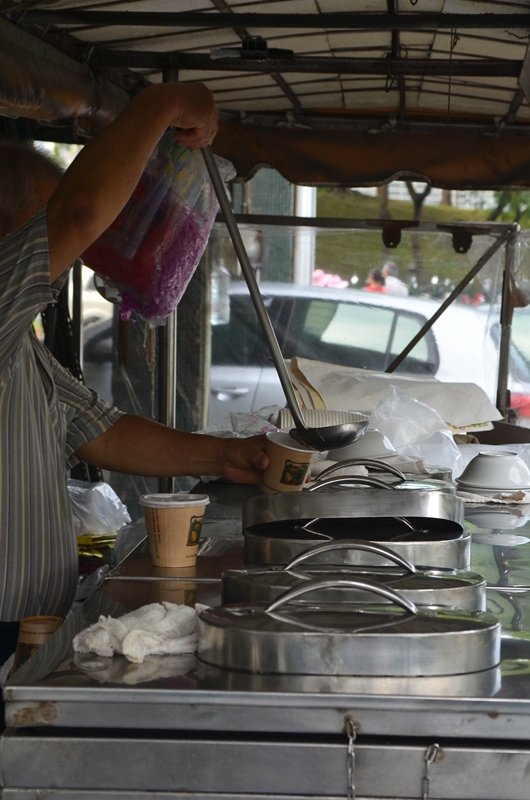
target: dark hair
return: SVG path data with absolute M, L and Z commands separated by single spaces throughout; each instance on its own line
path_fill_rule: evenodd
M 377 268 L 371 269 L 368 275 L 368 279 L 382 286 L 386 285 L 385 284 L 385 278 L 381 269 Z

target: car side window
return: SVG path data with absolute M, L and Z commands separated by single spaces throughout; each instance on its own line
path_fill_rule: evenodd
M 424 324 L 425 320 L 419 316 L 395 309 L 379 306 L 350 303 L 329 299 L 304 300 L 294 301 L 304 306 L 305 314 L 297 314 L 294 318 L 298 323 L 296 331 L 291 327 L 289 331 L 289 353 L 284 354 L 289 357 L 293 355 L 349 366 L 379 370 L 384 370 Z M 416 346 L 403 363 L 399 371 L 423 374 L 434 374 L 437 364 L 435 357 L 436 349 L 430 331 Z
M 230 317 L 228 323 L 212 326 L 211 352 L 211 364 L 216 365 L 245 366 L 264 366 L 270 364 L 270 358 L 268 348 L 260 329 L 254 307 L 249 297 L 245 295 L 231 295 L 230 300 Z M 270 299 L 264 298 L 266 305 L 270 306 Z
M 415 316 L 399 311 L 396 314 L 396 326 L 392 340 L 391 351 L 393 357 L 397 356 L 418 332 L 426 321 Z M 415 358 L 421 361 L 429 362 L 429 336 L 427 335 L 420 340 L 411 352 Z

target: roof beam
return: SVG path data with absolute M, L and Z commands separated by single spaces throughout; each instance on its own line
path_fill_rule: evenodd
M 525 125 L 509 124 L 501 123 L 486 117 L 481 121 L 472 121 L 458 120 L 448 121 L 444 118 L 397 120 L 390 120 L 388 116 L 383 115 L 378 117 L 335 116 L 329 113 L 324 115 L 312 114 L 310 110 L 299 115 L 291 111 L 286 113 L 249 111 L 250 112 L 228 111 L 221 110 L 220 115 L 221 122 L 229 123 L 258 128 L 289 127 L 295 128 L 299 126 L 314 130 L 349 131 L 374 134 L 404 131 L 423 134 L 442 133 L 474 135 L 482 135 L 492 138 L 500 138 L 500 134 L 508 134 L 519 137 L 530 138 L 530 127 Z
M 284 128 L 301 126 L 307 130 L 320 131 L 348 131 L 373 135 L 402 131 L 410 133 L 433 135 L 456 135 L 481 136 L 501 142 L 506 135 L 530 140 L 530 127 L 523 125 L 512 124 L 508 121 L 499 124 L 489 118 L 482 121 L 449 121 L 445 119 L 389 120 L 388 116 L 372 117 L 356 117 L 325 115 L 320 116 L 309 113 L 298 114 L 291 111 L 287 113 L 220 111 L 221 123 L 236 124 L 252 128 Z M 23 120 L 32 130 L 32 138 L 69 143 L 83 143 L 92 135 L 78 126 L 75 120 L 51 126 L 32 120 Z M 0 123 L 2 112 L 0 108 Z
M 210 28 L 233 28 L 237 26 L 248 28 L 319 29 L 337 29 L 360 30 L 365 29 L 388 30 L 449 29 L 485 29 L 530 28 L 530 13 L 514 14 L 507 13 L 473 14 L 405 12 L 407 13 L 375 13 L 335 12 L 312 14 L 299 13 L 207 12 L 149 12 L 113 11 L 41 10 L 29 8 L 22 12 L 25 18 L 35 22 L 47 24 L 75 24 L 93 26 L 110 26 L 115 25 Z
M 471 76 L 482 77 L 519 77 L 523 62 L 516 60 L 486 59 L 414 59 L 384 58 L 374 59 L 296 56 L 276 58 L 213 58 L 206 54 L 140 51 L 116 51 L 100 47 L 93 49 L 89 61 L 91 65 L 101 67 L 120 67 L 161 69 L 168 66 L 189 69 L 222 71 L 355 74 L 388 75 L 450 76 L 455 77 Z

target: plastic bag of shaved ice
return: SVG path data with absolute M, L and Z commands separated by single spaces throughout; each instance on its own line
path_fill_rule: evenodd
M 204 252 L 218 209 L 218 202 L 200 151 L 192 151 L 177 144 L 169 130 L 162 138 L 150 159 L 129 201 L 113 223 L 83 254 L 84 263 L 118 289 L 121 296 L 121 317 L 128 320 L 134 312 L 154 325 L 161 323 L 175 310 Z M 226 181 L 234 177 L 235 171 L 231 163 L 216 156 L 221 177 Z

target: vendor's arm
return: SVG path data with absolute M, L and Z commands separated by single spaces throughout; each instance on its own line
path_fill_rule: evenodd
M 167 84 L 150 85 L 135 96 L 126 110 L 87 144 L 69 167 L 49 200 L 47 212 L 51 281 L 57 279 L 100 235 L 115 219 L 130 197 L 157 143 L 169 126 L 180 129 L 174 133 L 178 142 L 191 148 L 203 147 L 212 141 L 217 131 L 217 114 L 211 93 L 203 84 Z
M 268 462 L 265 450 L 265 437 L 229 438 L 184 432 L 173 429 L 151 420 L 126 413 L 106 432 L 83 445 L 76 452 L 77 457 L 101 468 L 125 473 L 156 477 L 185 475 L 196 476 L 221 476 L 238 483 L 261 483 L 262 473 Z

